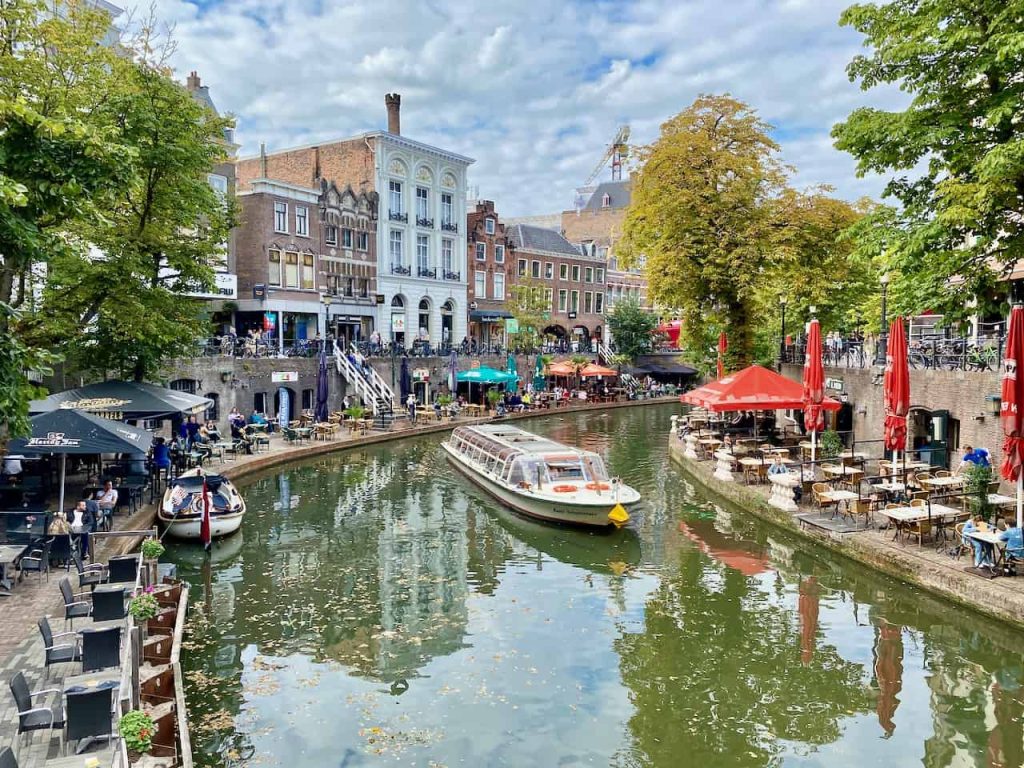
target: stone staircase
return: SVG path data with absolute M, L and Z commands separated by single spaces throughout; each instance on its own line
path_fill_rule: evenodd
M 394 416 L 394 393 L 381 376 L 370 366 L 363 366 L 365 359 L 353 344 L 346 353 L 334 342 L 334 351 L 337 370 L 346 380 L 364 404 L 372 409 L 376 428 L 389 430 Z M 350 353 L 359 365 L 354 365 L 349 358 Z

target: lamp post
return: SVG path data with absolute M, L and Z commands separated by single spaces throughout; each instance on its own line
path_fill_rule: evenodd
M 780 373 L 785 359 L 786 320 L 786 312 L 787 300 L 785 296 L 781 296 L 779 301 L 781 312 L 781 332 L 779 350 L 779 364 L 778 366 Z
M 326 346 L 330 330 L 329 311 L 331 303 L 331 296 L 325 293 L 321 295 L 321 302 L 323 303 L 325 315 L 324 330 L 322 337 L 322 343 Z
M 876 344 L 875 364 L 884 367 L 886 363 L 888 331 L 887 314 L 887 287 L 890 279 L 888 274 L 884 273 L 880 278 L 881 290 L 881 329 L 877 345 Z

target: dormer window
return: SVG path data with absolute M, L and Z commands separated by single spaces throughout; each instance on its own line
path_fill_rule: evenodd
M 609 208 L 611 204 L 611 198 L 609 194 L 605 193 L 602 198 L 602 208 Z
M 491 218 L 487 218 L 485 221 L 485 230 L 486 234 L 491 235 L 495 234 L 495 220 Z

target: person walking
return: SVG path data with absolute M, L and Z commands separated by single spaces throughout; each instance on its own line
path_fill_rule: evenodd
M 416 410 L 417 402 L 414 394 L 410 393 L 407 398 L 406 402 L 409 418 L 412 425 L 416 425 Z

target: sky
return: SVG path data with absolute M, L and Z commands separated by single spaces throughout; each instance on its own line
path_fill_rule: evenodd
M 494 200 L 501 216 L 542 215 L 573 207 L 574 189 L 592 173 L 620 124 L 630 124 L 634 145 L 656 139 L 660 124 L 704 93 L 729 93 L 753 106 L 773 127 L 784 161 L 796 167 L 792 182 L 797 188 L 826 183 L 842 198 L 879 197 L 885 180 L 879 177 L 857 178 L 853 158 L 833 148 L 829 129 L 858 106 L 897 107 L 905 97 L 893 89 L 864 92 L 847 78 L 846 66 L 862 49 L 859 34 L 837 24 L 846 0 L 430 0 L 154 0 L 157 17 L 172 25 L 177 47 L 172 62 L 180 78 L 196 69 L 221 111 L 235 114 L 240 154 L 255 154 L 263 141 L 272 150 L 386 128 L 384 93 L 402 94 L 402 135 L 474 158 L 469 183 L 477 197 Z M 152 0 L 121 0 L 119 4 L 141 15 Z

